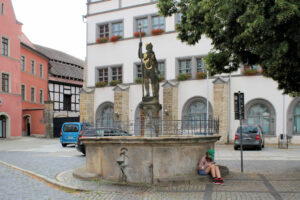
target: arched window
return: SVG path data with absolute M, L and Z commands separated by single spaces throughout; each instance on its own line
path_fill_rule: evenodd
M 98 108 L 96 112 L 96 126 L 99 127 L 113 127 L 114 119 L 114 107 L 113 103 L 109 102 L 104 102 L 106 103 L 101 104 Z
M 182 120 L 206 120 L 207 114 L 207 102 L 205 98 L 201 97 L 195 97 L 193 98 L 192 98 L 186 102 L 183 108 L 182 116 Z M 209 119 L 212 119 L 212 107 L 210 103 L 209 104 L 209 110 L 208 115 Z
M 294 133 L 299 134 L 300 134 L 300 101 L 296 106 L 295 110 L 294 111 Z
M 268 102 L 264 100 L 260 99 L 256 99 L 249 102 L 246 106 L 246 121 L 248 125 L 259 125 L 261 126 L 264 133 L 264 134 L 269 135 L 275 134 L 275 112 L 273 106 Z

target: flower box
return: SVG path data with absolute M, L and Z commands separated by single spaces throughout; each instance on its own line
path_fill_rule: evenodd
M 165 79 L 164 76 L 159 76 L 159 82 L 163 81 Z
M 196 74 L 196 78 L 199 79 L 205 79 L 207 75 L 206 72 L 197 72 Z
M 140 37 L 140 32 L 134 32 L 134 37 Z M 141 37 L 145 36 L 146 33 L 143 31 L 141 31 Z
M 104 87 L 108 84 L 105 82 L 101 81 L 96 83 L 96 87 Z
M 107 37 L 101 37 L 97 38 L 96 42 L 99 43 L 105 43 L 109 40 L 108 39 Z
M 182 81 L 189 80 L 190 78 L 190 74 L 180 74 L 177 76 L 177 80 Z
M 135 83 L 140 84 L 142 83 L 142 78 L 136 78 Z
M 119 35 L 114 35 L 116 36 L 112 36 L 110 39 L 111 42 L 115 42 L 121 39 L 122 37 Z
M 245 68 L 242 73 L 244 74 L 242 75 L 250 76 L 255 75 L 259 73 L 257 70 L 258 69 Z
M 121 83 L 121 81 L 119 80 L 113 80 L 109 83 L 111 87 L 112 86 L 115 86 Z
M 157 28 L 159 29 L 153 29 L 152 31 L 152 35 L 161 35 L 164 31 L 165 30 L 161 29 Z

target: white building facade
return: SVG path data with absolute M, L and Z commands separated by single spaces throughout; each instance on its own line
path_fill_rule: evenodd
M 210 117 L 220 118 L 220 132 L 222 136 L 221 143 L 233 142 L 236 129 L 239 125 L 239 121 L 234 120 L 233 99 L 234 92 L 240 91 L 245 93 L 245 118 L 244 123 L 253 124 L 261 124 L 266 134 L 266 143 L 277 143 L 279 134 L 285 133 L 292 136 L 291 143 L 300 143 L 300 97 L 293 98 L 287 95 L 283 96 L 281 91 L 277 90 L 277 83 L 271 79 L 263 77 L 260 73 L 250 76 L 244 75 L 241 70 L 235 73 L 211 77 L 207 79 L 198 79 L 196 74 L 204 69 L 203 57 L 207 55 L 212 47 L 209 39 L 203 37 L 195 46 L 189 46 L 177 39 L 175 28 L 180 19 L 180 14 L 165 18 L 158 15 L 158 10 L 156 6 L 156 1 L 150 0 L 87 0 L 87 67 L 85 72 L 86 82 L 86 90 L 82 93 L 80 105 L 81 121 L 91 121 L 98 126 L 109 117 L 132 121 L 139 119 L 139 107 L 142 97 L 142 85 L 136 83 L 141 75 L 138 53 L 139 37 L 136 37 L 139 23 L 146 35 L 142 37 L 143 45 L 143 52 L 145 52 L 145 44 L 151 42 L 158 62 L 161 74 L 160 101 L 163 107 L 161 117 L 165 119 L 180 120 L 187 116 L 194 115 L 206 115 L 206 103 L 208 98 Z M 178 81 L 177 77 L 181 74 L 190 74 L 190 80 Z M 98 82 L 106 82 L 106 87 L 95 87 Z M 117 80 L 122 83 L 117 86 L 110 86 L 111 82 Z M 165 31 L 158 35 L 153 35 L 157 28 Z M 112 42 L 114 36 L 122 36 L 119 40 Z

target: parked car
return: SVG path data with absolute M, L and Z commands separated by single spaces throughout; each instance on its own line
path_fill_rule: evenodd
M 132 135 L 123 130 L 115 128 L 90 128 L 83 131 L 79 134 L 77 138 L 77 142 L 76 147 L 78 151 L 83 153 L 85 156 L 85 145 L 82 143 L 81 138 L 92 137 L 96 137 L 113 136 L 132 136 Z
M 76 144 L 78 135 L 83 130 L 90 126 L 90 125 L 86 123 L 84 124 L 77 122 L 67 122 L 63 124 L 60 133 L 60 141 L 63 147 L 66 147 L 68 143 L 69 144 Z
M 240 149 L 240 144 L 241 128 L 242 130 L 242 139 L 243 147 L 253 147 L 259 149 L 257 150 L 262 150 L 260 149 L 264 148 L 265 140 L 264 135 L 262 129 L 259 125 L 242 125 L 242 129 L 240 126 L 237 128 L 236 134 L 235 132 L 234 148 L 236 151 L 239 147 Z

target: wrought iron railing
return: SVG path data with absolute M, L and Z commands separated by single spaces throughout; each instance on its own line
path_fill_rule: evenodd
M 98 123 L 103 125 L 97 127 L 105 127 L 116 128 L 124 130 L 133 135 L 140 136 L 146 136 L 153 137 L 159 135 L 161 136 L 166 135 L 195 135 L 193 136 L 201 135 L 205 136 L 210 135 L 214 135 L 219 133 L 219 119 L 211 119 L 205 120 L 207 119 L 195 120 L 167 120 L 155 119 L 151 119 L 146 122 L 141 120 L 129 121 L 115 121 L 111 120 L 110 123 Z M 107 126 L 104 125 L 107 124 Z

